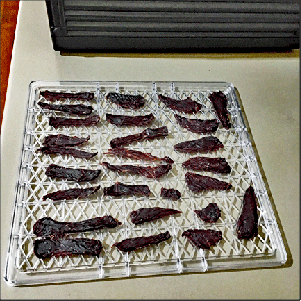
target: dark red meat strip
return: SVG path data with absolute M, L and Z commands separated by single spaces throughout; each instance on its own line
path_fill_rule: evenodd
M 72 93 L 52 92 L 45 90 L 47 91 L 41 91 L 40 94 L 46 99 L 50 101 L 59 100 L 69 98 L 69 99 L 82 100 L 93 100 L 94 98 L 94 93 L 90 92 L 84 92 Z
M 182 233 L 182 236 L 187 238 L 190 242 L 198 248 L 206 249 L 210 249 L 211 246 L 215 246 L 222 238 L 222 232 L 220 231 L 216 231 L 211 229 L 205 230 L 192 229 L 188 229 Z
M 167 189 L 163 187 L 162 186 L 160 196 L 163 198 L 168 199 L 177 200 L 181 198 L 181 192 L 175 189 L 171 188 L 172 189 Z
M 67 113 L 77 115 L 89 115 L 92 113 L 93 109 L 93 107 L 92 106 L 88 106 L 81 104 L 70 105 L 66 104 L 52 104 L 48 103 L 38 102 L 38 105 L 44 109 L 66 112 Z
M 145 102 L 145 99 L 140 95 L 124 94 L 113 92 L 111 92 L 107 94 L 106 99 L 124 108 L 134 109 L 138 109 L 144 106 Z
M 62 256 L 81 255 L 98 256 L 103 248 L 101 242 L 97 240 L 85 238 L 63 239 L 54 239 L 47 238 L 43 239 L 39 239 L 34 241 L 34 253 L 37 257 L 42 259 L 49 258 L 53 256 L 57 257 Z
M 38 149 L 38 151 L 40 151 L 45 154 L 57 154 L 66 155 L 64 154 L 75 156 L 73 157 L 90 159 L 98 154 L 97 153 L 91 153 L 84 151 L 72 148 L 73 147 L 69 147 L 51 146 L 45 146 L 43 147 Z
M 221 212 L 219 208 L 216 203 L 209 203 L 208 206 L 200 210 L 194 210 L 198 217 L 205 222 L 211 223 L 215 223 L 220 217 L 221 216 Z
M 78 222 L 59 222 L 49 217 L 44 217 L 40 219 L 34 224 L 33 229 L 33 233 L 38 236 L 42 237 L 53 236 L 63 236 L 68 233 L 75 233 L 80 232 L 93 231 L 98 230 L 104 228 L 114 228 L 121 224 L 118 220 L 109 215 L 107 216 L 99 217 L 88 219 Z
M 51 164 L 47 169 L 45 173 L 48 176 L 52 178 L 60 178 L 78 182 L 85 181 L 91 181 L 97 178 L 101 172 L 101 170 L 78 169 L 68 168 L 67 168 L 53 164 Z
M 217 130 L 219 123 L 216 119 L 200 120 L 202 119 L 190 119 L 174 114 L 175 118 L 181 127 L 185 128 L 191 132 L 199 134 L 213 133 Z
M 161 101 L 168 107 L 179 112 L 190 113 L 195 113 L 201 110 L 202 106 L 201 104 L 195 101 L 191 100 L 191 98 L 188 98 L 181 100 L 172 99 L 172 98 L 161 95 L 163 94 L 158 94 L 158 97 L 160 101 Z
M 250 186 L 246 191 L 244 195 L 243 201 L 243 205 L 241 214 L 237 222 L 237 235 L 239 239 L 250 239 L 258 235 L 258 217 L 256 201 L 256 196 L 254 190 L 252 186 Z
M 77 199 L 75 198 L 81 199 L 87 197 L 91 195 L 100 189 L 100 185 L 99 185 L 95 187 L 81 188 L 76 188 L 65 190 L 59 190 L 55 192 L 47 194 L 43 196 L 43 200 L 50 199 L 52 199 L 54 201 L 62 200 L 66 200 Z
M 57 128 L 61 126 L 88 126 L 97 125 L 100 120 L 100 117 L 97 115 L 92 115 L 86 118 L 74 118 L 54 117 L 49 117 L 49 125 L 54 126 L 52 127 Z
M 157 244 L 161 242 L 166 241 L 171 237 L 169 231 L 164 232 L 166 233 L 161 233 L 157 235 L 155 235 L 144 237 L 144 236 L 126 239 L 120 242 L 114 243 L 112 247 L 114 246 L 117 247 L 120 251 L 127 252 L 135 251 L 135 250 L 146 247 L 152 244 Z
M 128 185 L 118 182 L 113 185 L 109 187 L 104 187 L 103 192 L 105 197 L 106 196 L 117 196 L 115 197 L 123 196 L 140 195 L 149 196 L 150 194 L 150 190 L 148 186 L 146 185 Z
M 60 134 L 56 135 L 49 135 L 45 137 L 43 142 L 43 146 L 64 146 L 62 147 L 69 146 L 76 146 L 82 144 L 86 142 L 90 139 L 90 136 L 85 137 L 87 138 L 82 138 L 75 136 L 71 136 Z
M 174 147 L 175 150 L 180 152 L 187 153 L 201 152 L 205 153 L 218 150 L 219 149 L 224 147 L 223 143 L 216 137 L 212 136 L 207 136 L 200 139 L 187 141 L 176 144 Z
M 136 141 L 146 140 L 147 139 L 149 140 L 157 138 L 164 137 L 168 135 L 168 130 L 166 126 L 161 127 L 153 129 L 152 128 L 148 128 L 143 131 L 140 133 L 123 137 L 118 137 L 111 140 L 110 143 L 111 148 L 121 147 L 122 146 L 127 145 Z
M 144 126 L 149 124 L 155 119 L 153 114 L 146 115 L 142 116 L 136 116 L 118 115 L 106 114 L 106 120 L 112 124 L 114 124 L 118 126 Z
M 229 129 L 231 126 L 228 115 L 229 113 L 227 110 L 227 99 L 225 95 L 222 91 L 217 91 L 219 92 L 214 92 L 209 95 L 208 97 L 212 103 L 213 106 L 218 117 L 224 128 Z
M 224 158 L 218 158 L 198 157 L 193 157 L 195 158 L 191 158 L 186 161 L 182 163 L 182 166 L 187 169 L 190 169 L 196 171 L 203 171 L 216 173 L 220 173 L 227 174 L 231 172 L 231 168 L 227 162 Z
M 185 175 L 185 180 L 189 189 L 190 189 L 194 192 L 198 192 L 210 190 L 227 190 L 231 189 L 232 185 L 229 183 L 222 181 L 218 180 L 218 179 L 189 172 L 188 171 Z
M 152 208 L 141 208 L 130 213 L 130 216 L 132 223 L 136 224 L 140 224 L 162 218 L 168 216 L 178 214 L 182 212 L 177 210 L 166 208 L 154 207 Z

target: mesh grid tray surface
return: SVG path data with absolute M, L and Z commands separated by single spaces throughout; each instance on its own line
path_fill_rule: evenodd
M 146 275 L 158 275 L 217 270 L 275 266 L 284 264 L 287 256 L 265 185 L 256 158 L 233 84 L 221 82 L 47 82 L 31 82 L 29 89 L 28 105 L 20 163 L 4 277 L 8 284 L 19 285 L 115 278 Z M 230 191 L 212 191 L 195 194 L 188 189 L 185 182 L 185 169 L 180 165 L 192 155 L 175 152 L 173 147 L 176 143 L 200 138 L 202 135 L 192 133 L 180 127 L 175 120 L 173 111 L 158 101 L 158 93 L 177 99 L 190 97 L 203 105 L 202 110 L 192 115 L 180 114 L 185 117 L 206 119 L 217 118 L 208 97 L 211 92 L 222 90 L 228 99 L 228 110 L 231 117 L 232 129 L 226 130 L 220 126 L 214 135 L 224 144 L 224 148 L 205 155 L 209 157 L 224 157 L 233 170 L 227 175 L 218 175 L 207 172 L 201 173 L 233 184 Z M 173 168 L 167 175 L 159 179 L 149 179 L 129 174 L 118 174 L 108 170 L 99 163 L 105 161 L 115 164 L 129 163 L 155 166 L 155 163 L 139 162 L 129 159 L 123 159 L 105 154 L 106 150 L 110 148 L 109 142 L 113 138 L 141 132 L 145 127 L 118 127 L 105 121 L 105 113 L 116 114 L 139 115 L 154 114 L 155 120 L 149 127 L 167 126 L 170 135 L 162 139 L 132 143 L 129 148 L 146 152 L 159 157 L 170 156 L 174 161 Z M 69 235 L 76 237 L 87 237 L 101 240 L 103 249 L 99 257 L 79 256 L 54 257 L 43 260 L 37 258 L 33 252 L 33 242 L 36 238 L 32 229 L 35 222 L 40 218 L 47 216 L 57 220 L 74 222 L 103 215 L 111 215 L 123 224 L 117 228 Z M 42 99 L 39 92 L 46 90 L 57 92 L 94 92 L 96 98 L 90 102 L 67 99 L 63 102 L 69 104 L 82 103 L 93 106 L 94 114 L 98 114 L 101 119 L 97 126 L 61 127 L 56 129 L 49 125 L 49 116 L 67 116 L 69 114 L 41 109 L 36 103 Z M 80 149 L 99 153 L 91 159 L 81 159 L 66 155 L 45 155 L 36 150 L 42 146 L 45 136 L 58 133 L 83 137 L 90 135 L 90 140 Z M 240 214 L 243 196 L 249 185 L 253 185 L 257 198 L 259 221 L 259 235 L 251 240 L 238 240 L 236 233 L 236 222 Z M 95 181 L 79 183 L 49 178 L 45 174 L 46 169 L 51 163 L 73 168 L 103 169 L 100 175 Z M 132 237 L 154 235 L 168 230 L 172 236 L 170 240 L 134 252 L 122 253 L 116 248 L 111 248 L 114 242 Z M 209 250 L 196 249 L 180 234 L 190 228 L 221 230 L 223 239 Z M 139 208 L 157 206 L 182 210 L 182 214 L 139 225 L 132 224 L 129 218 L 130 212 Z M 112 185 L 118 181 L 128 184 L 147 184 L 151 191 L 150 197 L 103 197 L 102 189 Z M 80 187 L 85 188 L 101 184 L 101 189 L 89 198 L 54 202 L 50 200 L 42 200 L 43 195 L 54 191 Z M 146 100 L 145 106 L 138 110 L 123 109 L 105 99 L 107 92 L 142 94 Z M 221 217 L 215 224 L 203 223 L 193 211 L 202 208 L 215 201 L 221 210 Z M 161 187 L 178 189 L 183 195 L 177 202 L 160 198 Z

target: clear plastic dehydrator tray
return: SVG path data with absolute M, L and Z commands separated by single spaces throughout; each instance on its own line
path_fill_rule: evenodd
M 134 276 L 172 274 L 218 270 L 276 266 L 284 264 L 287 256 L 283 242 L 265 185 L 258 164 L 234 86 L 230 83 L 218 82 L 32 82 L 29 87 L 28 104 L 20 162 L 4 277 L 9 285 L 26 285 L 127 277 Z M 205 155 L 208 157 L 224 157 L 233 170 L 227 175 L 213 174 L 209 172 L 201 173 L 231 183 L 233 187 L 228 191 L 211 191 L 200 193 L 194 193 L 189 190 L 185 182 L 185 169 L 181 166 L 184 161 L 199 154 L 186 154 L 175 151 L 173 147 L 176 143 L 200 138 L 205 135 L 195 134 L 180 127 L 174 118 L 174 112 L 157 99 L 159 93 L 177 99 L 189 97 L 203 105 L 201 110 L 195 114 L 177 113 L 188 118 L 210 119 L 217 118 L 208 96 L 211 92 L 221 90 L 227 98 L 232 127 L 228 130 L 220 126 L 214 135 L 224 144 L 223 148 Z M 116 228 L 73 234 L 68 236 L 100 239 L 104 248 L 99 256 L 76 256 L 54 257 L 42 260 L 36 257 L 33 251 L 33 243 L 36 238 L 33 232 L 33 225 L 38 219 L 47 216 L 59 221 L 67 221 L 74 222 L 105 215 L 111 215 L 119 220 L 122 224 Z M 175 162 L 168 174 L 159 179 L 148 179 L 142 176 L 112 172 L 99 163 L 107 161 L 113 164 L 131 164 L 156 166 L 156 162 L 141 162 L 105 154 L 110 147 L 110 139 L 140 132 L 147 127 L 158 127 L 167 125 L 169 133 L 167 137 L 146 141 L 136 142 L 126 147 L 138 150 L 160 157 L 170 156 Z M 63 103 L 70 104 L 81 103 L 93 106 L 94 113 L 100 116 L 100 122 L 95 126 L 64 126 L 56 129 L 49 125 L 49 116 L 69 116 L 65 113 L 43 109 L 36 103 L 44 98 L 39 93 L 46 90 L 57 92 L 94 92 L 95 99 L 91 101 L 65 99 Z M 45 137 L 50 134 L 63 134 L 82 137 L 90 136 L 90 140 L 79 149 L 98 153 L 91 159 L 81 159 L 68 155 L 45 155 L 38 151 Z M 251 240 L 238 240 L 236 233 L 236 223 L 241 211 L 243 196 L 246 190 L 251 184 L 256 194 L 259 219 L 259 234 Z M 70 181 L 49 178 L 45 174 L 46 169 L 51 163 L 67 167 L 75 168 L 102 169 L 100 176 L 95 181 L 78 183 Z M 157 234 L 169 230 L 171 238 L 167 241 L 132 252 L 124 253 L 111 246 L 116 242 L 127 238 Z M 223 239 L 208 250 L 198 249 L 180 234 L 189 228 L 221 230 Z M 180 214 L 139 225 L 132 224 L 129 217 L 130 212 L 141 207 L 157 207 L 180 209 Z M 117 182 L 128 184 L 147 184 L 152 192 L 149 197 L 130 196 L 124 197 L 104 197 L 102 191 Z M 140 115 L 153 114 L 155 119 L 150 126 L 138 127 L 118 127 L 106 121 L 106 113 L 115 114 Z M 86 188 L 100 184 L 101 189 L 88 198 L 58 201 L 45 200 L 41 199 L 46 193 L 73 188 Z M 145 106 L 137 110 L 124 109 L 105 99 L 108 92 L 140 94 L 146 99 Z M 221 216 L 215 224 L 206 223 L 197 217 L 193 210 L 205 208 L 210 202 L 215 202 L 221 210 Z M 163 199 L 160 195 L 161 187 L 178 189 L 182 195 L 181 199 L 176 201 Z

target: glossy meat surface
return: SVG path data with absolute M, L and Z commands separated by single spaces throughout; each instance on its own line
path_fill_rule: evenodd
M 75 93 L 57 92 L 51 92 L 47 90 L 45 91 L 41 91 L 40 94 L 42 96 L 46 99 L 50 101 L 58 100 L 67 99 L 67 98 L 77 100 L 93 100 L 94 98 L 94 93 L 92 92 L 81 92 Z
M 85 138 L 83 138 L 75 136 L 70 136 L 62 134 L 58 134 L 54 135 L 49 135 L 45 137 L 43 142 L 43 146 L 64 146 L 62 147 L 69 146 L 75 146 L 80 145 L 90 140 L 90 136 L 88 136 Z
M 221 212 L 219 208 L 216 203 L 209 203 L 208 206 L 200 210 L 194 210 L 198 217 L 205 222 L 211 223 L 215 223 L 220 217 L 221 216 Z
M 113 92 L 109 92 L 106 97 L 106 99 L 111 101 L 111 102 L 116 104 L 122 107 L 122 108 L 133 109 L 138 109 L 144 106 L 145 102 L 145 99 L 140 95 L 124 94 Z
M 177 200 L 181 198 L 181 192 L 175 189 L 171 188 L 172 189 L 167 189 L 163 187 L 161 189 L 160 196 L 163 198 L 168 199 Z
M 76 149 L 71 147 L 51 146 L 44 146 L 42 147 L 37 150 L 45 154 L 53 154 L 68 155 L 72 155 L 73 157 L 89 159 L 97 155 L 97 151 L 96 153 L 92 153 Z
M 51 110 L 65 112 L 70 114 L 79 115 L 89 115 L 92 113 L 93 109 L 93 107 L 92 106 L 88 106 L 81 104 L 72 105 L 64 104 L 58 104 L 44 103 L 40 101 L 38 104 L 41 108 Z
M 54 117 L 49 117 L 49 125 L 55 127 L 53 128 L 57 128 L 61 126 L 90 126 L 97 125 L 100 120 L 100 117 L 97 115 L 91 115 L 91 116 L 84 118 L 74 118 Z
M 106 116 L 106 120 L 112 124 L 114 124 L 117 126 L 144 126 L 148 125 L 155 119 L 153 114 L 146 115 L 142 116 L 143 115 L 137 116 L 118 115 L 108 114 L 107 112 Z
M 124 196 L 141 195 L 148 196 L 150 195 L 150 190 L 148 186 L 146 185 L 129 185 L 118 182 L 113 185 L 109 187 L 104 187 L 103 192 L 105 197 L 106 196 L 113 196 L 117 197 Z
M 182 236 L 186 237 L 190 242 L 198 248 L 206 249 L 210 249 L 211 246 L 215 246 L 221 239 L 222 241 L 222 233 L 223 232 L 210 229 L 206 230 L 192 229 L 188 229 L 182 233 Z

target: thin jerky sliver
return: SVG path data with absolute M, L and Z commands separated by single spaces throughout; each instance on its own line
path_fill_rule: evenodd
M 108 187 L 104 187 L 103 192 L 105 197 L 106 196 L 112 196 L 116 197 L 127 196 L 139 195 L 143 195 L 148 197 L 150 194 L 150 190 L 148 186 L 146 185 L 129 185 L 118 182 L 117 182 L 113 185 Z
M 49 117 L 49 125 L 55 127 L 53 128 L 57 128 L 61 126 L 90 126 L 97 125 L 100 120 L 100 117 L 97 115 L 91 115 L 91 116 L 84 118 L 74 118 L 54 117 Z
M 49 146 L 45 146 L 37 150 L 45 154 L 53 154 L 68 155 L 72 155 L 73 157 L 89 159 L 97 155 L 97 151 L 96 153 L 92 153 L 80 150 L 71 147 L 67 147 Z
M 88 136 L 85 138 L 83 138 L 75 136 L 70 136 L 62 134 L 59 134 L 55 135 L 49 135 L 45 137 L 43 142 L 43 146 L 63 146 L 61 147 L 70 146 L 77 146 L 82 144 L 90 140 L 90 136 Z
M 38 102 L 38 105 L 44 109 L 59 111 L 71 114 L 78 115 L 89 115 L 92 113 L 93 109 L 93 107 L 91 106 L 86 106 L 82 104 L 71 105 L 65 104 L 52 104 L 48 103 Z
M 117 126 L 145 126 L 150 124 L 155 118 L 153 114 L 146 115 L 142 116 L 143 115 L 137 116 L 118 115 L 108 114 L 107 112 L 106 116 L 106 120 L 112 124 L 116 125 Z
M 94 99 L 94 93 L 92 92 L 80 92 L 76 93 L 58 92 L 51 92 L 47 90 L 45 91 L 41 91 L 40 94 L 41 96 L 50 101 L 59 100 L 64 100 L 68 98 L 70 99 L 79 100 L 87 100 L 89 101 Z

